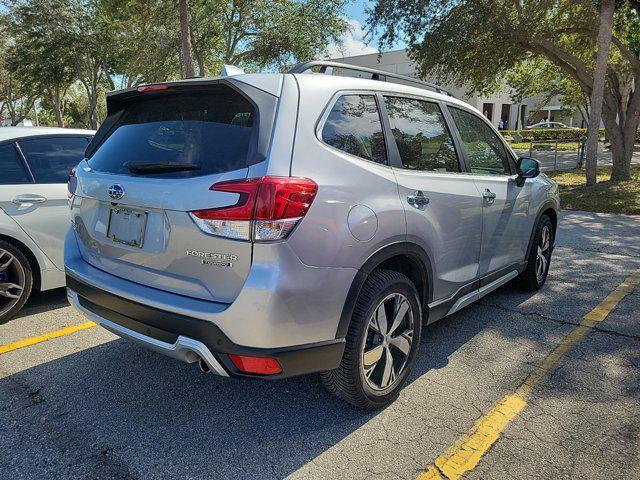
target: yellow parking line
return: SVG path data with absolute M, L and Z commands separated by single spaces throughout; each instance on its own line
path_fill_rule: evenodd
M 27 338 L 11 344 L 0 346 L 0 355 L 15 350 L 33 345 L 52 339 L 64 336 L 96 326 L 95 322 L 90 321 L 84 323 L 75 325 L 62 329 L 43 334 L 39 336 Z
M 588 333 L 595 324 L 604 320 L 619 303 L 636 285 L 640 284 L 640 269 L 638 269 L 613 291 L 599 304 L 583 317 L 581 323 L 572 330 L 564 339 L 525 380 L 513 394 L 505 396 L 494 408 L 478 420 L 470 430 L 442 454 L 419 476 L 417 480 L 457 480 L 477 466 L 481 459 L 498 439 L 501 433 L 515 416 L 524 409 L 532 390 L 545 379 L 550 371 L 568 351 Z

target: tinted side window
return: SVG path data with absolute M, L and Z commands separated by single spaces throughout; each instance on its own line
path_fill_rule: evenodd
M 85 150 L 88 144 L 88 139 L 84 137 L 48 137 L 44 138 L 21 140 L 19 144 L 28 162 L 37 183 L 46 184 L 66 182 L 71 169 L 83 159 Z
M 459 132 L 466 151 L 466 162 L 473 173 L 486 174 L 509 175 L 510 171 L 508 156 L 505 148 L 503 144 L 497 136 L 483 120 L 472 114 L 456 108 L 449 108 Z
M 324 142 L 347 153 L 379 163 L 386 163 L 386 154 L 381 122 L 374 95 L 344 95 L 336 101 L 326 121 L 322 131 L 322 138 Z
M 448 130 L 442 113 L 438 105 L 434 103 L 414 99 L 395 97 L 385 97 L 385 103 L 392 131 L 399 151 L 403 166 L 408 169 L 438 172 L 460 172 L 460 167 L 452 138 Z
M 9 144 L 0 146 L 0 172 L 3 172 L 0 176 L 0 184 L 6 185 L 17 184 L 31 183 L 31 180 L 13 144 Z

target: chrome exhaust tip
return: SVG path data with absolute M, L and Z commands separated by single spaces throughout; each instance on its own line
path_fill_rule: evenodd
M 209 365 L 205 362 L 203 358 L 200 358 L 198 363 L 200 370 L 204 373 L 209 373 L 210 371 L 210 369 Z

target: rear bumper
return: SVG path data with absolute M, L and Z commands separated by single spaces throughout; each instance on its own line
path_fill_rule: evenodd
M 98 311 L 104 314 L 103 309 L 98 309 L 96 305 L 89 306 L 87 301 L 75 291 L 67 288 L 67 296 L 72 306 L 91 319 L 113 333 L 134 342 L 140 343 L 152 350 L 188 363 L 192 363 L 202 359 L 209 367 L 210 371 L 222 376 L 228 376 L 227 373 L 210 351 L 203 343 L 184 336 L 176 336 L 172 341 L 167 338 L 162 339 L 152 337 L 130 327 L 134 326 L 127 321 L 128 326 L 99 315 Z M 113 315 L 106 315 L 113 318 Z
M 150 349 L 189 363 L 197 361 L 201 358 L 206 362 L 212 372 L 223 376 L 277 379 L 338 368 L 344 349 L 344 339 L 337 339 L 328 341 L 282 348 L 253 348 L 235 344 L 214 324 L 207 321 L 161 310 L 126 299 L 97 288 L 76 278 L 72 275 L 67 274 L 68 297 L 72 305 L 85 315 L 119 336 L 141 344 Z M 277 359 L 282 368 L 282 373 L 268 376 L 248 375 L 239 371 L 227 356 L 231 354 L 239 354 L 260 357 L 269 357 Z

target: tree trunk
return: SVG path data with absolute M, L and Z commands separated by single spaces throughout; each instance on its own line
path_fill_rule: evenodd
M 86 92 L 88 101 L 87 118 L 86 124 L 87 128 L 92 129 L 96 129 L 97 127 L 96 115 L 97 101 L 97 91 L 87 83 L 81 80 Z
M 61 92 L 59 87 L 55 87 L 53 92 L 52 99 L 52 104 L 56 121 L 58 127 L 64 127 L 64 122 L 62 110 L 62 97 Z
M 607 95 L 607 100 L 603 104 L 603 119 L 607 137 L 610 142 L 613 166 L 611 177 L 611 181 L 624 181 L 630 179 L 630 168 L 637 132 L 640 122 L 640 76 L 635 81 L 635 88 L 628 101 L 620 105 L 625 111 L 619 111 L 615 107 L 616 103 Z
M 95 93 L 88 96 L 88 100 L 89 104 L 88 109 L 88 127 L 93 130 L 97 129 L 97 94 Z
M 615 0 L 603 0 L 601 8 L 599 32 L 597 41 L 598 49 L 594 74 L 593 88 L 591 96 L 591 108 L 587 135 L 586 152 L 586 182 L 588 186 L 596 184 L 597 162 L 597 154 L 600 120 L 602 116 L 602 107 L 609 52 L 611 43 L 613 23 L 613 15 L 615 4 Z
M 182 50 L 185 68 L 185 75 L 187 78 L 195 76 L 194 71 L 192 58 L 190 34 L 189 31 L 189 11 L 188 0 L 178 0 L 179 5 L 180 25 L 180 33 Z
M 196 56 L 196 60 L 198 65 L 199 75 L 203 77 L 205 76 L 205 64 L 203 56 L 201 54 Z

